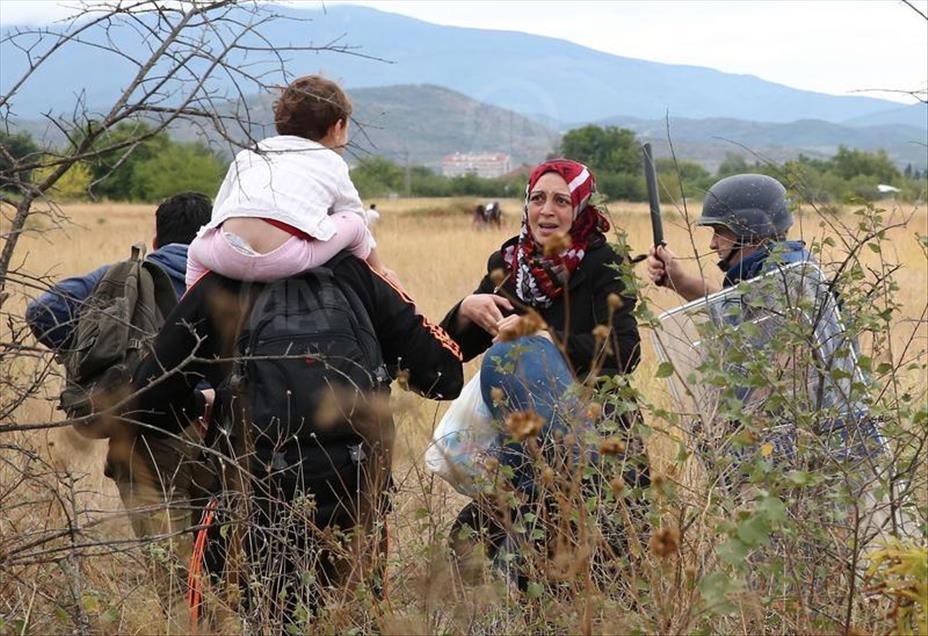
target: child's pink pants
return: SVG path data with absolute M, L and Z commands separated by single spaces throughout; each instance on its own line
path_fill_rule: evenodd
M 324 264 L 342 250 L 347 249 L 358 258 L 366 259 L 371 251 L 368 229 L 359 215 L 352 213 L 340 213 L 331 216 L 338 232 L 328 241 L 307 240 L 294 236 L 277 248 L 265 254 L 257 253 L 235 235 L 224 232 L 221 227 L 208 230 L 195 238 L 189 247 L 185 280 L 188 289 L 204 274 L 211 271 L 236 280 L 260 282 L 268 282 L 289 277 Z

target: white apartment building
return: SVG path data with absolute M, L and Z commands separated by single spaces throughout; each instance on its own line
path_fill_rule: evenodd
M 478 154 L 464 153 L 454 153 L 444 157 L 442 161 L 442 174 L 447 177 L 454 177 L 473 174 L 483 178 L 492 178 L 501 176 L 511 171 L 511 164 L 510 155 L 503 153 L 482 153 Z

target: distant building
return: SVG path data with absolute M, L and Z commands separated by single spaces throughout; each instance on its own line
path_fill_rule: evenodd
M 442 158 L 442 174 L 447 177 L 456 177 L 471 174 L 485 178 L 498 177 L 511 172 L 511 164 L 510 155 L 503 153 L 489 153 L 475 154 L 455 153 Z

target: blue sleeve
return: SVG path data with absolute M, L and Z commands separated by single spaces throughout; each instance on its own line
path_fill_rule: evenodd
M 84 276 L 68 278 L 60 282 L 29 304 L 26 310 L 26 320 L 36 340 L 55 351 L 68 345 L 74 328 L 73 320 L 79 307 L 89 296 L 94 287 L 111 266 L 105 265 Z

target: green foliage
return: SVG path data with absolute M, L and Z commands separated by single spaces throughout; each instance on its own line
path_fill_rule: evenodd
M 894 633 L 905 635 L 924 634 L 928 633 L 928 548 L 913 541 L 892 540 L 872 554 L 868 575 L 877 579 L 879 590 L 888 597 L 894 599 L 896 603 Z
M 871 177 L 881 183 L 890 184 L 897 182 L 901 175 L 899 171 L 891 161 L 882 149 L 875 153 L 870 153 L 840 146 L 838 151 L 826 165 L 839 176 L 848 181 L 859 176 Z
M 876 187 L 881 184 L 890 185 L 901 190 L 896 196 L 904 200 L 924 199 L 925 195 L 925 182 L 918 179 L 921 175 L 909 170 L 907 177 L 892 163 L 883 150 L 872 153 L 841 146 L 833 157 L 826 159 L 814 159 L 801 154 L 796 160 L 784 163 L 782 173 L 788 174 L 789 182 L 799 184 L 803 198 L 819 203 L 841 202 L 848 203 L 874 201 L 883 196 Z
M 38 158 L 39 148 L 27 133 L 21 133 L 13 135 L 0 131 L 0 190 L 8 189 L 17 182 L 30 180 L 30 173 L 21 171 L 13 171 L 14 163 L 18 163 L 24 160 L 28 161 L 32 157 Z
M 443 197 L 453 195 L 451 185 L 445 177 L 436 174 L 427 168 L 420 166 L 415 166 L 410 168 L 411 191 L 415 192 L 415 196 L 428 197 Z
M 54 185 L 49 193 L 60 200 L 84 200 L 92 197 L 119 200 L 157 201 L 182 191 L 216 192 L 226 170 L 226 163 L 202 144 L 173 142 L 164 131 L 154 134 L 148 124 L 123 122 L 101 136 L 88 153 L 99 153 L 70 166 Z M 0 189 L 9 189 L 12 183 L 22 180 L 38 185 L 58 168 L 59 154 L 43 154 L 28 134 L 11 135 L 0 132 Z M 12 172 L 13 164 L 5 156 L 5 152 L 17 160 L 37 163 L 37 168 L 28 172 Z M 84 131 L 75 129 L 71 138 L 78 144 Z
M 560 148 L 561 156 L 581 162 L 598 172 L 636 174 L 641 172 L 641 153 L 639 144 L 633 131 L 612 126 L 602 127 L 591 125 L 568 131 L 562 138 Z
M 84 200 L 89 197 L 88 191 L 93 178 L 91 168 L 85 162 L 77 162 L 69 167 L 67 171 L 60 177 L 51 190 L 52 195 L 59 199 L 66 201 Z M 41 183 L 56 167 L 51 165 L 38 168 L 32 173 L 32 182 Z
M 894 276 L 898 268 L 885 228 L 898 219 L 868 204 L 847 222 L 829 224 L 828 248 L 815 253 L 842 303 L 842 332 L 848 337 L 824 360 L 811 345 L 809 317 L 820 315 L 819 296 L 798 297 L 775 333 L 762 332 L 757 324 L 728 321 L 753 307 L 766 307 L 784 294 L 778 283 L 738 286 L 739 298 L 685 337 L 700 342 L 699 362 L 690 372 L 662 361 L 646 376 L 637 372 L 630 384 L 648 387 L 634 397 L 652 430 L 676 441 L 675 466 L 652 464 L 648 519 L 652 563 L 641 568 L 633 558 L 619 580 L 626 582 L 638 573 L 634 608 L 643 632 L 727 633 L 732 632 L 867 632 L 924 633 L 926 552 L 919 543 L 872 553 L 874 531 L 883 537 L 923 536 L 925 517 L 924 493 L 924 442 L 928 429 L 928 409 L 925 405 L 925 352 L 921 349 L 912 365 L 893 352 L 892 340 L 903 322 L 903 292 Z M 845 407 L 821 399 L 813 377 L 846 383 L 840 393 L 866 421 L 879 422 L 885 447 L 862 460 L 857 455 L 868 443 L 865 432 L 829 433 Z M 678 333 L 663 333 L 641 295 L 635 314 L 666 344 L 679 348 Z M 672 406 L 660 397 L 650 378 L 663 378 L 676 384 Z M 836 361 L 849 358 L 852 345 L 865 379 L 852 376 Z M 788 454 L 777 436 L 794 425 L 796 432 L 794 452 Z M 608 405 L 617 387 L 605 382 L 593 399 Z M 834 451 L 851 440 L 855 449 L 850 460 Z M 864 174 L 845 180 L 830 172 L 840 184 L 864 183 Z M 819 176 L 827 161 L 802 167 Z M 661 529 L 675 519 L 679 535 Z M 683 615 L 692 616 L 685 626 L 673 623 Z M 924 329 L 924 319 L 904 331 Z M 889 523 L 890 500 L 898 515 Z
M 660 158 L 655 160 L 655 166 L 659 174 L 665 175 L 661 182 L 661 200 L 666 203 L 679 201 L 685 196 L 689 198 L 702 198 L 705 192 L 717 180 L 703 166 L 695 162 L 681 160 L 675 161 L 670 158 Z
M 611 200 L 624 200 L 641 201 L 647 198 L 646 186 L 643 174 L 627 173 L 607 173 L 596 173 L 599 191 Z
M 660 363 L 656 372 L 655 377 L 659 379 L 666 378 L 670 377 L 673 373 L 674 369 L 673 365 L 669 362 L 664 361 Z
M 363 198 L 385 195 L 392 192 L 402 192 L 404 185 L 404 172 L 402 168 L 388 159 L 378 156 L 362 158 L 359 163 L 351 172 L 351 177 L 354 184 Z
M 486 197 L 505 197 L 514 196 L 523 192 L 526 180 L 524 176 L 501 177 L 492 179 L 483 179 L 471 174 L 461 177 L 451 178 L 451 190 L 453 194 Z
M 719 166 L 717 173 L 717 178 L 723 178 L 728 176 L 750 172 L 749 166 L 743 156 L 733 153 L 727 153 L 725 158 Z
M 660 181 L 661 200 L 666 203 L 680 200 L 685 193 L 687 198 L 701 198 L 711 185 L 719 179 L 736 174 L 750 172 L 768 175 L 798 187 L 802 199 L 814 202 L 849 202 L 872 201 L 881 197 L 876 185 L 885 184 L 900 188 L 902 200 L 913 200 L 925 197 L 925 175 L 909 166 L 904 174 L 892 163 L 885 151 L 869 152 L 840 146 L 836 154 L 828 159 L 815 159 L 802 155 L 781 165 L 764 161 L 756 161 L 751 164 L 741 155 L 729 152 L 714 176 L 697 162 L 657 158 L 656 166 Z M 611 199 L 646 200 L 647 194 L 644 182 L 639 143 L 632 131 L 618 128 L 589 125 L 566 132 L 558 150 L 559 155 L 587 164 L 596 174 L 600 191 Z
M 185 144 L 168 142 L 161 151 L 146 159 L 133 163 L 131 178 L 131 198 L 146 201 L 155 201 L 162 200 L 179 192 L 194 191 L 213 193 L 217 191 L 226 171 L 225 164 L 205 146 L 198 143 L 189 143 Z
M 203 145 L 173 142 L 164 131 L 155 134 L 146 123 L 123 122 L 99 138 L 95 150 L 113 149 L 70 169 L 54 189 L 61 199 L 83 199 L 90 195 L 115 200 L 157 200 L 186 189 L 215 193 L 225 171 L 225 163 Z M 872 201 L 881 197 L 876 185 L 885 184 L 900 188 L 899 199 L 916 200 L 925 197 L 925 175 L 909 165 L 903 174 L 882 150 L 874 153 L 842 147 L 829 159 L 817 159 L 802 155 L 781 165 L 757 161 L 750 165 L 742 155 L 729 153 L 714 176 L 696 162 L 663 158 L 656 159 L 663 203 L 678 201 L 684 196 L 699 199 L 717 179 L 744 172 L 767 174 L 793 186 L 803 200 L 820 203 Z M 519 197 L 527 179 L 521 172 L 491 179 L 468 175 L 449 179 L 421 165 L 405 168 L 382 156 L 364 157 L 352 171 L 352 179 L 363 198 L 380 197 L 393 193 L 422 197 L 473 196 L 487 198 Z M 557 153 L 587 164 L 595 171 L 600 192 L 611 200 L 647 200 L 638 141 L 631 130 L 591 125 L 566 132 Z M 40 157 L 38 148 L 29 135 L 0 133 L 0 146 L 16 159 Z M 31 176 L 12 174 L 10 161 L 0 154 L 0 189 L 9 188 L 9 181 Z M 51 166 L 38 169 L 37 175 L 47 176 L 53 170 Z M 40 181 L 36 175 L 31 175 L 33 183 Z
M 131 200 L 133 196 L 133 180 L 136 165 L 149 160 L 165 150 L 171 142 L 165 132 L 152 135 L 150 127 L 143 123 L 125 122 L 102 134 L 92 150 L 101 151 L 112 148 L 114 149 L 89 160 L 94 182 L 92 189 L 94 196 L 118 200 Z
M 603 128 L 592 124 L 567 132 L 563 137 L 558 151 L 559 155 L 588 165 L 596 174 L 599 191 L 611 200 L 645 200 L 647 196 L 641 161 L 641 153 L 639 143 L 633 131 L 610 126 Z
M 69 169 L 55 187 L 54 193 L 65 199 L 76 199 L 90 197 L 121 200 L 157 201 L 182 191 L 192 190 L 213 193 L 217 191 L 226 169 L 226 163 L 201 143 L 180 143 L 171 140 L 165 132 L 156 133 L 145 123 L 123 122 L 101 136 L 90 151 L 99 153 Z M 41 174 L 49 174 L 50 167 L 42 170 Z M 74 139 L 80 139 L 79 132 L 75 131 Z

